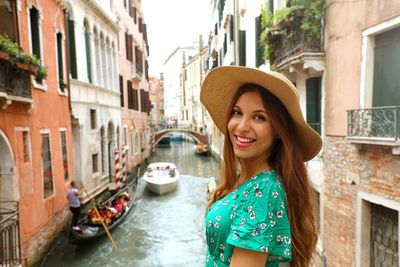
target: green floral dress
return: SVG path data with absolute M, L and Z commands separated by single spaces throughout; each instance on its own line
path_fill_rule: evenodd
M 205 267 L 214 267 L 229 266 L 233 252 L 235 246 L 247 249 L 269 253 L 266 266 L 271 267 L 278 267 L 280 262 L 286 262 L 292 259 L 291 237 L 290 228 L 287 212 L 287 206 L 284 186 L 277 174 L 273 169 L 268 169 L 260 173 L 249 179 L 232 192 L 225 197 L 215 202 L 208 210 L 205 218 L 206 228 L 207 251 Z

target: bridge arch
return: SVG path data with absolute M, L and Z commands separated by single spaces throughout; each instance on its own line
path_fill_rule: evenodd
M 154 144 L 157 144 L 161 139 L 161 138 L 165 136 L 169 133 L 175 132 L 182 133 L 186 134 L 190 136 L 194 139 L 196 143 L 203 143 L 207 144 L 209 143 L 208 136 L 207 134 L 203 134 L 195 131 L 186 129 L 173 128 L 171 129 L 165 129 L 155 133 L 154 140 Z

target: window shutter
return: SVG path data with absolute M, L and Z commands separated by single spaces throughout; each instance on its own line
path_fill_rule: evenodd
M 261 23 L 262 19 L 262 15 L 259 15 L 259 16 L 255 18 L 255 42 L 256 48 L 255 46 L 256 56 L 256 67 L 258 67 L 263 64 L 263 46 L 261 45 L 260 38 L 262 30 L 262 26 Z
M 67 13 L 68 18 L 67 27 L 67 32 L 68 38 L 67 40 L 69 61 L 70 69 L 70 73 L 72 78 L 77 79 L 77 68 L 76 55 L 75 40 L 74 21 L 69 18 L 69 14 Z M 85 41 L 86 39 L 86 29 L 85 31 Z
M 246 64 L 246 31 L 244 30 L 239 30 L 239 66 L 245 66 Z
M 132 9 L 133 7 L 132 11 L 133 9 L 132 13 L 133 11 L 133 20 L 136 25 L 137 21 L 137 12 L 136 7 L 133 6 Z

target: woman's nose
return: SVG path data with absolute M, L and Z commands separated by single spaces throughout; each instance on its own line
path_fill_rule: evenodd
M 250 126 L 248 118 L 247 118 L 243 116 L 238 123 L 237 128 L 239 130 L 245 131 L 249 129 Z

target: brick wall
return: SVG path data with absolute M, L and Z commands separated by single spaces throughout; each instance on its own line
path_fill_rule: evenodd
M 358 145 L 349 143 L 345 137 L 340 137 L 326 136 L 324 142 L 324 168 L 325 178 L 323 187 L 324 197 L 324 238 L 323 242 L 324 246 L 324 253 L 326 260 L 327 266 L 355 266 L 356 244 L 356 203 L 358 191 L 368 193 L 390 200 L 400 201 L 400 156 L 392 154 L 392 148 L 387 146 L 371 145 Z

